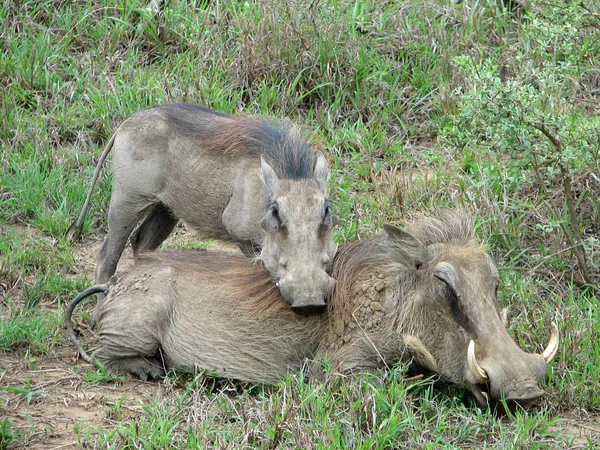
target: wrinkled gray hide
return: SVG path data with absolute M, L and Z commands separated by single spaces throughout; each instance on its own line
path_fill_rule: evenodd
M 156 249 L 168 236 L 181 218 L 202 237 L 236 241 L 249 256 L 260 248 L 259 256 L 278 285 L 284 299 L 298 312 L 309 313 L 321 310 L 325 305 L 325 298 L 335 283 L 327 273 L 336 250 L 331 233 L 333 218 L 327 193 L 328 165 L 322 153 L 307 143 L 297 129 L 242 117 L 234 117 L 185 104 L 158 107 L 139 112 L 124 122 L 119 128 L 105 151 L 103 159 L 113 146 L 114 183 L 108 216 L 109 230 L 98 256 L 96 283 L 105 283 L 113 274 L 129 236 L 135 254 Z M 72 228 L 82 227 L 87 204 Z M 133 231 L 142 218 L 142 224 Z
M 111 371 L 119 373 L 132 373 L 143 379 L 156 378 L 164 376 L 163 356 L 166 367 L 199 367 L 236 379 L 274 383 L 288 372 L 300 370 L 306 359 L 313 357 L 326 322 L 323 314 L 307 316 L 294 313 L 281 298 L 266 271 L 241 256 L 214 252 L 188 252 L 184 253 L 162 253 L 144 256 L 137 267 L 112 286 L 100 308 L 96 330 L 100 340 L 100 348 L 94 352 L 93 357 Z
M 163 365 L 157 356 L 160 348 L 167 367 L 196 366 L 216 372 L 222 376 L 255 382 L 274 383 L 288 372 L 300 370 L 307 358 L 327 358 L 343 372 L 376 369 L 411 360 L 470 390 L 482 404 L 501 399 L 524 403 L 543 395 L 539 383 L 545 376 L 547 364 L 556 353 L 557 339 L 542 355 L 527 353 L 520 349 L 508 335 L 497 300 L 498 272 L 490 257 L 471 241 L 472 225 L 462 214 L 442 210 L 436 218 L 422 218 L 414 222 L 410 233 L 387 225 L 388 236 L 362 240 L 347 246 L 336 256 L 333 271 L 338 283 L 326 315 L 305 317 L 291 313 L 262 269 L 235 255 L 200 253 L 161 254 L 141 263 L 110 289 L 106 302 L 101 307 L 98 326 L 100 345 L 93 357 L 114 372 L 131 372 L 145 379 L 164 375 Z M 474 346 L 474 354 L 469 363 L 469 346 Z

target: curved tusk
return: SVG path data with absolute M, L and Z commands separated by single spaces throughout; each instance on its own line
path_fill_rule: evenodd
M 469 368 L 473 376 L 477 383 L 483 384 L 487 382 L 489 378 L 485 370 L 480 367 L 476 360 L 475 353 L 475 345 L 473 340 L 471 340 L 468 347 L 468 356 L 467 354 L 468 364 Z
M 546 362 L 547 363 L 551 363 L 550 362 L 554 357 L 558 349 L 559 339 L 559 333 L 557 325 L 553 322 L 551 322 L 551 335 L 550 340 L 546 348 L 542 354 Z
M 427 349 L 419 338 L 413 335 L 405 334 L 402 337 L 405 344 L 413 353 L 418 363 L 427 368 L 435 372 L 438 372 L 437 364 L 435 359 Z

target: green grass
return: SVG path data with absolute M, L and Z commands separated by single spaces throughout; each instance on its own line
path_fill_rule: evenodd
M 270 390 L 206 378 L 168 378 L 161 394 L 146 399 L 138 413 L 116 403 L 110 425 L 97 429 L 82 424 L 77 428 L 81 445 L 115 448 L 161 447 L 330 448 L 571 448 L 574 436 L 554 432 L 562 417 L 599 413 L 600 319 L 597 288 L 580 286 L 575 259 L 560 225 L 568 221 L 557 162 L 563 161 L 572 173 L 579 229 L 593 276 L 600 278 L 600 180 L 597 98 L 600 12 L 594 2 L 534 1 L 536 12 L 508 11 L 496 0 L 453 2 L 442 0 L 377 2 L 361 0 L 211 2 L 170 0 L 159 17 L 146 12 L 142 0 L 64 2 L 55 0 L 29 2 L 0 1 L 0 353 L 33 356 L 46 354 L 66 336 L 60 327 L 63 304 L 92 283 L 93 273 L 82 271 L 75 244 L 63 235 L 81 209 L 97 160 L 118 124 L 142 108 L 182 100 L 231 113 L 264 114 L 299 122 L 332 156 L 331 192 L 340 223 L 335 236 L 340 244 L 373 234 L 386 222 L 401 222 L 413 213 L 444 205 L 461 207 L 475 214 L 477 231 L 502 269 L 501 301 L 510 308 L 510 333 L 524 350 L 539 352 L 549 336 L 550 320 L 561 327 L 561 346 L 543 387 L 550 393 L 537 407 L 505 418 L 476 408 L 463 390 L 433 381 L 406 382 L 402 367 L 382 375 L 382 383 L 363 377 L 309 384 L 294 376 Z M 94 191 L 82 238 L 84 247 L 106 232 L 106 216 L 112 183 L 112 167 L 108 160 Z M 546 158 L 542 172 L 546 193 L 532 171 L 531 154 L 554 155 L 556 150 L 542 133 L 526 125 L 526 121 L 543 121 L 565 144 L 559 159 Z M 0 422 L 0 449 L 26 438 L 7 420 Z M 81 376 L 86 386 L 118 381 L 99 370 Z M 213 244 L 190 242 L 175 235 L 165 247 L 203 249 Z M 559 201 L 558 214 L 552 209 L 549 198 Z M 87 311 L 78 320 L 90 321 Z
M 4 449 L 8 448 L 9 444 L 18 441 L 22 437 L 19 432 L 15 430 L 13 424 L 7 419 L 2 419 L 0 422 L 0 449 Z
M 483 411 L 464 404 L 457 389 L 427 380 L 407 382 L 403 370 L 393 370 L 381 377 L 366 376 L 344 379 L 334 378 L 322 384 L 311 384 L 295 375 L 271 390 L 241 388 L 226 382 L 216 386 L 202 376 L 182 384 L 174 399 L 171 385 L 167 383 L 165 392 L 148 399 L 143 403 L 143 413 L 131 419 L 128 410 L 115 405 L 115 420 L 111 427 L 98 428 L 80 439 L 83 443 L 122 448 L 142 446 L 192 448 L 218 447 L 255 448 L 298 448 L 315 447 L 328 449 L 347 448 L 460 448 L 484 445 L 494 448 L 542 448 L 546 445 L 567 449 L 573 439 L 568 436 L 557 436 L 553 429 L 560 421 L 546 412 L 518 410 L 503 418 L 490 411 Z
M 31 315 L 20 313 L 15 314 L 14 317 L 3 318 L 0 324 L 0 351 L 10 351 L 21 347 L 26 348 L 34 354 L 44 354 L 51 348 L 54 336 L 57 330 L 57 323 L 60 315 L 55 312 L 51 314 L 41 315 Z
M 122 376 L 116 376 L 112 374 L 106 370 L 102 367 L 98 368 L 94 368 L 90 367 L 86 372 L 82 374 L 82 380 L 91 385 L 107 384 L 113 382 L 117 382 L 125 380 L 126 378 Z

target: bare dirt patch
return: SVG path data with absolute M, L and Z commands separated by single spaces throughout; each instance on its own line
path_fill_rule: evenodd
M 25 439 L 17 441 L 11 448 L 43 449 L 60 448 L 76 448 L 78 441 L 78 429 L 94 426 L 109 426 L 114 405 L 122 401 L 121 408 L 127 408 L 133 411 L 139 410 L 144 399 L 157 393 L 162 388 L 156 383 L 146 383 L 133 379 L 94 386 L 84 381 L 81 376 L 87 372 L 87 364 L 73 365 L 75 353 L 70 344 L 65 343 L 54 347 L 50 353 L 26 363 L 25 355 L 17 353 L 7 353 L 0 355 L 0 365 L 5 371 L 0 381 L 0 416 L 7 418 Z
M 572 444 L 574 448 L 589 448 L 588 443 L 600 444 L 600 416 L 595 416 L 568 414 L 561 418 L 561 420 L 557 426 L 552 429 L 558 434 L 570 436 L 573 440 Z

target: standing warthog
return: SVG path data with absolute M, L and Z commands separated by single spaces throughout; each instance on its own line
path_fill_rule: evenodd
M 222 376 L 254 382 L 274 383 L 289 371 L 301 370 L 306 358 L 328 358 L 343 371 L 368 370 L 389 366 L 404 360 L 411 360 L 470 390 L 482 404 L 502 399 L 524 403 L 541 396 L 543 392 L 538 383 L 545 377 L 547 365 L 558 349 L 558 330 L 553 323 L 550 343 L 542 354 L 530 354 L 521 350 L 508 335 L 497 300 L 498 272 L 491 259 L 472 239 L 472 224 L 463 214 L 441 209 L 436 218 L 421 217 L 414 222 L 410 233 L 389 225 L 384 227 L 388 235 L 358 241 L 343 248 L 335 258 L 334 269 L 337 285 L 326 314 L 306 317 L 293 314 L 280 298 L 266 271 L 234 255 L 199 253 L 158 254 L 142 262 L 120 281 L 109 286 L 96 286 L 79 295 L 67 308 L 65 321 L 71 338 L 85 359 L 119 373 L 133 373 L 144 379 L 161 377 L 165 367 L 196 366 L 216 372 Z M 72 330 L 71 315 L 76 303 L 97 290 L 109 293 L 99 315 L 99 346 L 91 358 L 83 351 Z
M 96 283 L 105 283 L 114 273 L 129 235 L 134 254 L 155 249 L 168 237 L 180 218 L 203 237 L 236 241 L 247 255 L 261 247 L 260 257 L 277 283 L 282 296 L 296 312 L 309 313 L 323 309 L 328 292 L 333 288 L 334 281 L 326 272 L 336 251 L 331 234 L 333 218 L 327 192 L 329 171 L 327 161 L 321 152 L 307 143 L 295 127 L 277 126 L 261 120 L 230 116 L 187 104 L 174 104 L 138 112 L 120 126 L 105 149 L 97 166 L 82 212 L 70 229 L 81 229 L 97 177 L 105 158 L 114 145 L 114 182 L 108 217 L 109 231 L 99 252 L 96 274 Z M 135 226 L 144 217 L 144 222 L 132 233 Z

